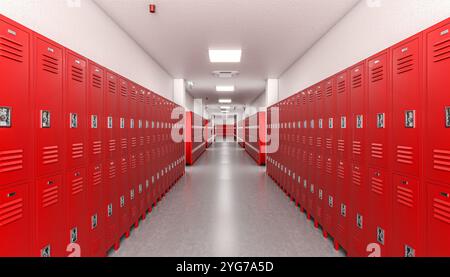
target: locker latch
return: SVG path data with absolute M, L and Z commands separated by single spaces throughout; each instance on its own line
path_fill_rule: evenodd
M 50 245 L 49 245 L 45 246 L 45 247 L 41 249 L 40 257 L 51 257 L 51 249 Z
M 97 214 L 94 214 L 91 218 L 91 228 L 92 230 L 96 228 L 98 223 L 98 218 Z
M 341 216 L 346 217 L 346 205 L 345 204 L 341 204 Z
M 357 226 L 359 229 L 363 229 L 363 216 L 358 213 L 356 217 L 356 222 Z
M 113 213 L 113 207 L 111 202 L 107 207 L 107 213 L 108 217 L 111 217 Z
M 333 208 L 334 204 L 334 200 L 332 196 L 329 196 L 328 201 L 328 203 L 329 207 Z
M 377 240 L 380 244 L 384 245 L 385 241 L 385 233 L 384 229 L 383 229 L 379 227 L 377 227 Z
M 405 249 L 404 257 L 415 257 L 415 249 L 408 245 L 405 245 L 404 251 Z
M 70 242 L 72 243 L 76 243 L 78 239 L 78 231 L 76 226 L 75 228 L 71 229 L 70 232 Z

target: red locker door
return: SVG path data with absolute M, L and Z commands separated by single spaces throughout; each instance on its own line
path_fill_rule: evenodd
M 119 233 L 121 237 L 124 233 L 127 237 L 128 236 L 131 224 L 130 222 L 131 220 L 130 216 L 131 210 L 130 192 L 129 165 L 128 157 L 125 155 L 121 157 L 120 164 L 120 174 L 118 188 L 118 194 L 117 194 L 119 201 Z
M 119 176 L 117 170 L 117 164 L 114 159 L 106 160 L 106 164 L 107 176 L 105 176 L 104 188 L 103 201 L 104 205 L 102 210 L 103 214 L 105 230 L 104 249 L 104 254 L 114 245 L 117 250 L 119 240 L 123 233 L 120 232 L 119 221 L 119 212 L 120 200 L 118 187 L 119 183 Z
M 81 246 L 81 255 L 85 257 L 84 249 L 88 249 L 88 239 L 87 219 L 86 192 L 87 186 L 86 173 L 84 168 L 75 168 L 77 169 L 68 170 L 66 174 L 66 180 L 67 187 L 66 191 L 67 199 L 66 207 L 67 211 L 66 215 L 67 225 L 66 231 L 63 233 L 64 239 L 64 243 L 67 245 L 73 242 Z
M 450 236 L 448 235 L 450 232 L 450 188 L 445 185 L 439 185 L 431 183 L 427 183 L 426 187 L 428 192 L 427 203 L 427 219 L 426 223 L 427 229 L 426 235 L 427 249 L 426 255 L 433 257 L 446 257 L 450 256 Z
M 64 236 L 65 232 L 64 224 L 65 212 L 66 208 L 63 195 L 64 191 L 63 178 L 61 175 L 55 175 L 53 176 L 37 179 L 36 184 L 36 202 L 35 207 L 36 223 L 34 248 L 32 252 L 32 256 L 45 256 L 60 257 L 67 256 L 66 248 L 67 244 Z
M 367 120 L 368 130 L 367 134 L 369 151 L 369 164 L 376 167 L 387 168 L 388 164 L 388 132 L 391 123 L 390 116 L 390 106 L 389 69 L 390 66 L 388 52 L 386 51 L 376 55 L 368 60 L 368 104 L 368 118 Z
M 392 83 L 393 95 L 393 133 L 392 160 L 393 170 L 402 173 L 418 177 L 419 175 L 422 162 L 421 153 L 421 130 L 422 126 L 421 122 L 423 117 L 422 108 L 422 62 L 422 36 L 418 35 L 393 47 L 392 53 L 393 57 L 393 78 Z
M 151 183 L 151 177 L 152 155 L 151 151 L 152 145 L 151 138 L 152 134 L 151 130 L 151 113 L 152 105 L 151 107 L 152 99 L 152 94 L 150 91 L 146 91 L 145 102 L 145 142 L 146 140 L 145 149 L 145 154 L 146 162 L 144 174 L 145 174 L 145 182 L 146 206 L 149 211 L 151 211 L 153 202 L 152 196 Z
M 66 51 L 66 76 L 65 85 L 66 89 L 64 98 L 65 104 L 65 113 L 66 145 L 66 165 L 68 169 L 74 168 L 85 164 L 86 152 L 85 146 L 87 124 L 86 115 L 86 86 L 87 82 L 86 73 L 86 68 L 87 64 L 85 59 L 78 55 L 70 51 Z
M 31 131 L 32 113 L 30 113 L 30 94 L 29 90 L 30 82 L 30 32 L 23 27 L 11 22 L 3 16 L 0 16 L 0 33 L 1 37 L 0 52 L 0 81 L 2 89 L 0 93 L 0 136 L 2 139 L 0 146 L 0 185 L 3 185 L 28 179 L 32 176 L 32 144 L 30 143 Z
M 29 184 L 23 184 L 8 186 L 4 186 L 0 188 L 0 235 L 2 239 L 0 241 L 0 256 L 5 257 L 21 257 L 30 255 L 31 235 L 30 221 L 31 215 L 29 195 Z
M 102 130 L 103 114 L 104 80 L 104 69 L 97 65 L 89 61 L 88 68 L 89 80 L 87 101 L 88 115 L 88 159 L 90 163 L 101 161 L 102 157 L 103 144 L 102 143 Z
M 366 117 L 365 113 L 366 109 L 366 92 L 365 87 L 366 77 L 364 67 L 364 61 L 349 70 L 351 84 L 350 89 L 350 98 L 351 120 L 349 123 L 349 127 L 351 131 L 351 157 L 352 161 L 363 164 L 365 155 L 365 136 L 365 123 Z
M 335 119 L 335 133 L 337 145 L 336 160 L 337 169 L 336 174 L 336 197 L 335 202 L 337 214 L 336 224 L 335 247 L 339 244 L 348 251 L 349 247 L 348 243 L 350 234 L 349 233 L 349 190 L 350 176 L 349 153 L 347 149 L 349 145 L 348 141 L 349 137 L 348 126 L 348 116 L 349 112 L 348 107 L 348 97 L 349 99 L 347 73 L 346 71 L 337 75 L 336 80 L 337 91 L 336 96 L 336 103 L 337 107 Z
M 447 90 L 450 86 L 450 78 L 447 77 L 450 70 L 450 56 L 449 52 L 450 44 L 450 20 L 446 20 L 445 22 L 430 30 L 426 34 L 426 53 L 427 57 L 426 76 L 426 87 L 427 107 L 426 124 L 427 122 L 426 134 L 428 135 L 425 144 L 425 173 L 427 178 L 450 185 L 450 95 Z
M 367 225 L 369 218 L 373 216 L 373 214 L 368 215 L 367 198 L 368 193 L 367 190 L 367 168 L 358 163 L 352 162 L 351 165 L 351 177 L 348 207 L 350 227 L 350 244 L 348 252 L 349 256 L 367 256 L 366 248 L 368 244 L 375 241 L 368 241 L 368 235 L 369 229 Z
M 136 151 L 137 145 L 138 147 L 137 136 L 137 90 L 136 85 L 128 81 L 128 94 L 129 98 L 128 105 L 129 127 L 128 134 L 128 138 L 130 145 L 130 151 Z
M 315 107 L 315 113 L 314 118 L 316 122 L 315 131 L 315 145 L 316 167 L 314 174 L 316 186 L 316 196 L 315 211 L 316 217 L 315 224 L 323 224 L 324 197 L 324 180 L 323 176 L 324 166 L 324 152 L 323 150 L 324 134 L 323 104 L 323 97 L 324 99 L 323 90 L 324 90 L 323 83 L 321 83 L 315 87 L 315 96 L 316 100 Z
M 128 84 L 125 79 L 120 78 L 119 83 L 120 89 L 119 112 L 119 125 L 120 149 L 120 157 L 128 153 L 129 149 L 128 131 L 130 116 L 128 112 L 129 108 L 128 107 L 129 96 L 128 95 Z
M 381 248 L 381 256 L 390 256 L 390 246 L 392 243 L 392 229 L 391 225 L 392 215 L 392 194 L 391 179 L 388 174 L 388 171 L 384 169 L 369 168 L 369 195 L 368 206 L 367 229 L 368 239 L 369 243 L 378 243 Z
M 108 84 L 106 90 L 104 100 L 105 101 L 104 108 L 104 112 L 103 121 L 99 121 L 104 123 L 100 125 L 103 130 L 103 136 L 105 151 L 105 156 L 107 160 L 114 159 L 118 157 L 119 150 L 117 145 L 119 137 L 119 128 L 117 128 L 118 122 L 118 109 L 117 109 L 119 101 L 118 88 L 118 80 L 117 76 L 113 73 L 108 71 L 106 75 L 107 80 Z M 105 161 L 108 163 L 110 161 Z M 116 128 L 112 127 L 116 126 Z
M 100 161 L 96 163 L 90 163 L 88 170 L 88 175 L 89 177 L 87 191 L 88 208 L 87 217 L 87 224 L 89 232 L 87 248 L 84 254 L 85 256 L 98 257 L 104 256 L 106 255 L 104 243 L 105 231 L 105 216 L 108 213 L 104 213 L 103 197 L 104 185 L 108 183 L 104 178 L 104 173 L 102 165 Z
M 421 196 L 423 192 L 421 188 L 420 183 L 417 179 L 411 177 L 394 174 L 393 177 L 393 193 L 394 197 L 393 206 L 393 217 L 392 240 L 390 241 L 391 255 L 398 257 L 407 257 L 424 256 L 422 245 L 423 235 L 425 231 L 422 218 L 423 214 L 421 207 L 420 201 L 422 201 Z
M 62 157 L 63 145 L 60 135 L 63 131 L 63 99 L 63 48 L 56 44 L 38 35 L 35 35 L 35 48 L 36 54 L 34 58 L 34 71 L 35 75 L 34 86 L 35 119 L 36 145 L 36 175 L 41 176 L 57 172 L 62 170 L 64 161 Z

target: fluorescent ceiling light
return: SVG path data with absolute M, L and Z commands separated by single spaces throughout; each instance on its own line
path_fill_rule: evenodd
M 233 86 L 216 86 L 216 91 L 219 92 L 233 92 L 235 91 L 235 87 Z
M 226 110 L 232 108 L 229 106 L 220 106 L 220 109 L 225 109 Z
M 209 49 L 209 54 L 210 62 L 213 63 L 239 63 L 241 60 L 241 56 L 242 52 L 239 48 L 239 50 L 215 50 Z
M 224 111 L 220 111 L 223 113 L 228 113 L 228 111 L 222 110 Z
M 224 103 L 225 104 L 230 103 L 233 101 L 230 99 L 219 99 L 219 103 Z

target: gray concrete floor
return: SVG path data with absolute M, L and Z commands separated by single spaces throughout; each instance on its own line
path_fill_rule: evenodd
M 265 167 L 260 167 L 234 142 L 217 142 L 200 157 L 194 166 L 188 167 L 186 174 L 139 226 L 133 230 L 130 237 L 122 242 L 120 249 L 116 252 L 110 252 L 111 257 L 139 256 L 283 256 L 343 256 L 343 253 L 334 251 L 332 241 L 323 238 L 320 230 L 314 228 L 313 223 L 305 217 L 265 173 Z

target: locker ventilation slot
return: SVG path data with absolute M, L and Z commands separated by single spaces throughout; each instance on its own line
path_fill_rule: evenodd
M 321 148 L 322 146 L 322 138 L 318 137 L 316 140 L 316 147 Z
M 94 141 L 92 145 L 92 154 L 94 155 L 98 155 L 102 153 L 102 141 Z
M 331 97 L 333 94 L 332 90 L 332 86 L 328 86 L 326 89 L 326 95 L 327 97 Z
M 127 138 L 122 138 L 121 141 L 121 149 L 126 150 L 128 146 L 128 142 Z
M 114 165 L 110 165 L 109 168 L 108 175 L 109 179 L 114 179 L 116 176 L 116 166 Z
M 412 147 L 402 146 L 397 146 L 396 157 L 397 157 L 396 161 L 399 163 L 408 164 L 413 164 L 413 149 Z
M 19 170 L 23 168 L 23 150 L 13 150 L 9 151 L 0 151 L 0 173 L 3 173 L 15 171 Z
M 71 69 L 72 76 L 72 80 L 79 82 L 83 82 L 84 80 L 83 71 L 84 70 L 75 66 L 72 66 Z
M 338 178 L 343 179 L 345 178 L 345 169 L 343 165 L 339 164 L 337 168 L 337 174 Z
M 383 184 L 383 180 L 375 177 L 372 177 L 371 180 L 371 191 L 377 194 L 382 195 L 383 195 L 383 189 L 384 191 Z
M 144 146 L 145 142 L 145 138 L 144 137 L 140 137 L 139 141 L 140 139 L 140 146 Z
M 113 81 L 109 80 L 108 83 L 108 88 L 110 93 L 115 94 L 117 89 L 117 86 L 115 81 Z
M 371 146 L 371 157 L 373 158 L 382 159 L 383 157 L 383 144 L 376 143 L 372 143 Z
M 101 185 L 102 181 L 102 172 L 99 170 L 98 170 L 94 172 L 92 176 L 92 185 L 95 186 Z
M 343 93 L 345 91 L 346 87 L 345 80 L 341 80 L 343 81 L 339 81 L 337 85 L 337 93 L 340 94 L 338 93 Z
M 49 72 L 49 73 L 58 74 L 59 72 L 59 63 L 58 59 L 55 58 L 45 54 L 43 54 L 42 57 L 42 62 L 43 70 Z
M 321 156 L 318 156 L 316 160 L 316 168 L 320 170 L 322 169 L 323 161 Z
M 359 141 L 353 141 L 353 154 L 357 155 L 361 155 L 361 142 Z
M 42 150 L 42 163 L 45 165 L 57 163 L 59 160 L 59 147 L 57 146 L 50 146 L 48 147 L 43 147 Z
M 92 79 L 92 85 L 97 88 L 102 88 L 102 77 L 95 74 L 93 74 Z
M 433 153 L 433 167 L 434 169 L 443 171 L 450 172 L 450 151 L 444 150 L 434 150 Z
M 449 38 L 445 40 L 437 43 L 433 45 L 433 54 L 434 62 L 440 62 L 442 61 L 450 58 L 450 38 Z
M 83 143 L 74 143 L 76 144 L 72 144 L 72 158 L 74 159 L 78 159 L 83 157 L 84 155 L 84 147 Z
M 397 186 L 397 199 L 396 199 L 399 204 L 412 208 L 414 204 L 414 195 L 412 190 L 410 189 L 399 186 Z
M 108 146 L 109 152 L 114 152 L 116 149 L 116 140 L 112 139 L 110 140 L 109 141 Z
M 323 100 L 322 99 L 322 90 L 320 89 L 319 88 L 316 92 L 316 99 L 319 101 Z
M 84 182 L 83 177 L 81 177 L 72 180 L 71 189 L 71 193 L 72 195 L 76 195 L 82 192 L 83 192 L 84 187 L 83 189 Z
M 121 165 L 121 174 L 126 174 L 128 171 L 128 164 L 126 160 L 122 160 Z
M 23 216 L 23 200 L 24 199 L 20 198 L 0 205 L 0 227 L 5 226 L 14 222 L 22 218 Z
M 352 77 L 352 88 L 354 89 L 358 88 L 362 86 L 362 76 L 363 75 L 359 74 Z
M 136 91 L 131 91 L 130 94 L 130 98 L 132 101 L 136 101 L 137 97 L 137 95 Z
M 53 186 L 53 187 L 43 190 L 42 195 L 42 207 L 44 208 L 57 204 L 59 201 L 59 187 L 57 186 Z
M 328 138 L 326 138 L 326 149 L 332 149 L 332 145 L 333 147 L 332 143 L 332 139 Z
M 345 144 L 344 140 L 338 140 L 338 151 L 343 152 L 345 151 Z
M 326 162 L 326 172 L 327 174 L 331 174 L 333 173 L 332 169 L 333 167 L 331 158 L 330 160 L 329 158 Z
M 380 65 L 382 66 L 378 66 L 371 69 L 371 82 L 374 83 L 380 81 L 384 79 L 384 66 Z
M 353 170 L 352 175 L 353 184 L 357 186 L 361 186 L 361 172 L 357 170 Z
M 447 224 L 450 224 L 450 203 L 446 201 L 442 200 L 438 198 L 434 198 L 433 201 L 433 217 Z
M 412 54 L 398 59 L 397 60 L 397 66 L 396 71 L 397 69 L 397 74 L 401 74 L 405 73 L 414 69 L 414 63 L 413 56 Z
M 128 95 L 127 87 L 122 85 L 120 88 L 121 94 L 121 96 L 125 97 L 129 96 Z
M 131 145 L 133 148 L 137 146 L 137 141 L 136 137 L 132 137 L 131 140 Z
M 139 156 L 139 166 L 144 166 L 145 162 L 145 157 L 143 153 L 140 153 Z
M 17 62 L 23 62 L 23 45 L 9 39 L 2 36 L 0 36 L 0 56 L 14 61 Z

